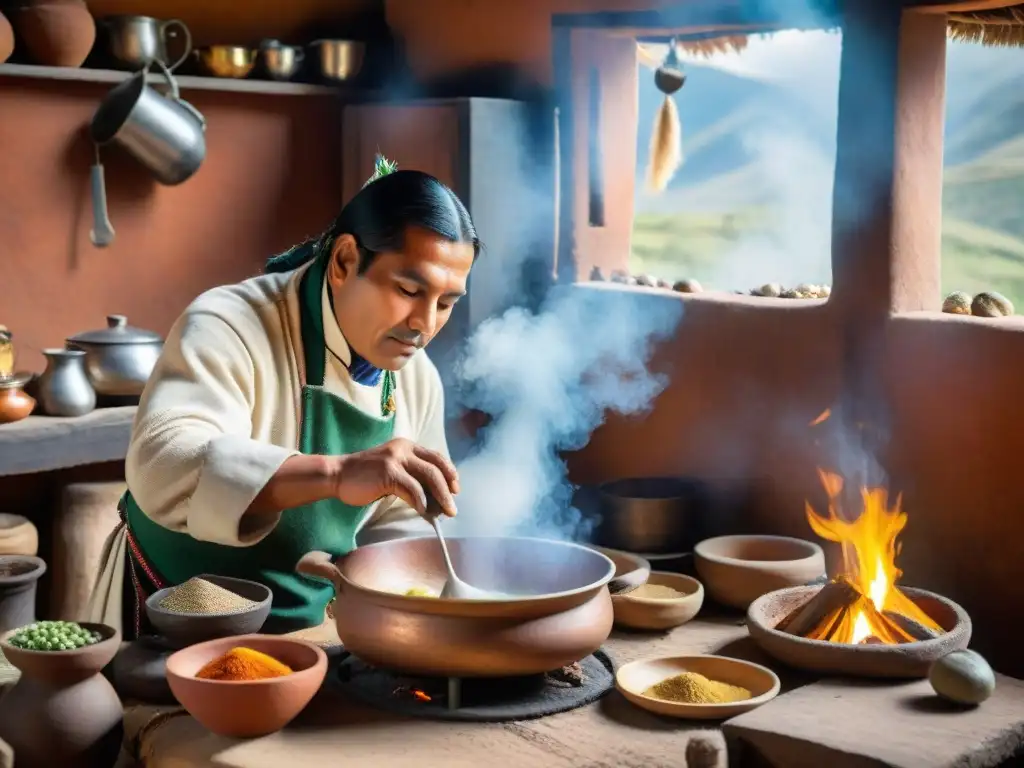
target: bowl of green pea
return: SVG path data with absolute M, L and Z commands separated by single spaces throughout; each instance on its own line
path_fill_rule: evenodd
M 88 677 L 102 670 L 113 658 L 119 649 L 121 639 L 119 631 L 108 625 L 59 621 L 38 621 L 31 624 L 10 630 L 0 636 L 0 649 L 10 663 L 32 678 L 68 683 Z

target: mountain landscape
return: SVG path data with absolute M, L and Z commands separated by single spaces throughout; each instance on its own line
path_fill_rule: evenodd
M 829 243 L 836 119 L 836 87 L 765 79 L 716 68 L 713 61 L 707 65 L 687 64 L 688 82 L 676 96 L 682 124 L 685 161 L 666 191 L 652 195 L 644 185 L 649 136 L 663 96 L 655 87 L 650 69 L 640 71 L 637 207 L 633 243 L 633 269 L 669 279 L 691 277 L 717 289 L 746 289 L 768 282 L 830 282 Z M 947 103 L 943 197 L 943 290 L 998 290 L 1024 308 L 1024 87 L 1024 51 L 950 43 L 947 68 Z

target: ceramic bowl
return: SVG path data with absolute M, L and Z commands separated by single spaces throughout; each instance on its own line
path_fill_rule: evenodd
M 621 666 L 616 675 L 616 687 L 625 698 L 635 705 L 656 714 L 685 719 L 724 720 L 754 709 L 775 698 L 780 690 L 780 682 L 775 673 L 765 667 L 746 661 L 714 655 L 695 655 L 640 660 Z M 715 681 L 743 687 L 752 693 L 752 698 L 733 703 L 699 704 L 670 702 L 643 695 L 645 691 L 653 685 L 687 671 L 697 673 Z
M 638 596 L 635 591 L 612 596 L 615 625 L 644 630 L 666 630 L 683 624 L 695 617 L 703 605 L 704 591 L 702 584 L 692 577 L 666 572 L 651 572 L 647 580 L 647 585 L 660 585 L 669 587 L 684 594 L 680 597 L 672 599 L 660 599 Z
M 765 594 L 784 588 L 805 585 L 825 575 L 825 560 L 822 548 L 813 542 L 795 538 L 763 535 L 735 535 L 712 538 L 702 541 L 694 548 L 695 568 L 709 595 L 720 604 L 745 611 L 753 601 Z
M 10 664 L 19 669 L 25 676 L 41 682 L 53 684 L 64 687 L 84 680 L 97 674 L 114 658 L 121 644 L 121 635 L 115 628 L 102 624 L 79 622 L 81 626 L 102 635 L 100 642 L 77 649 L 65 651 L 38 651 L 19 648 L 10 644 L 9 640 L 20 628 L 9 630 L 0 637 L 0 649 Z
M 281 636 L 251 634 L 208 641 L 175 652 L 166 660 L 166 673 L 168 684 L 177 701 L 201 724 L 213 733 L 234 738 L 252 738 L 271 734 L 283 728 L 303 710 L 320 688 L 327 670 L 327 658 L 323 649 L 309 642 Z M 194 677 L 205 664 L 239 646 L 246 647 L 272 656 L 291 668 L 294 673 L 281 677 L 252 681 L 222 681 L 201 679 Z
M 209 640 L 259 632 L 269 615 L 272 599 L 272 591 L 263 584 L 247 580 L 205 574 L 198 577 L 237 594 L 256 603 L 253 607 L 236 613 L 202 614 L 183 614 L 160 608 L 161 601 L 176 588 L 172 587 L 157 591 L 146 600 L 146 613 L 155 630 L 172 645 L 179 648 Z
M 894 645 L 851 645 L 811 639 L 792 635 L 774 628 L 782 619 L 814 597 L 821 587 L 795 587 L 770 593 L 763 596 L 749 606 L 746 624 L 751 637 L 763 651 L 786 665 L 820 674 L 883 678 L 923 678 L 927 676 L 931 663 L 951 652 L 968 647 L 972 632 L 972 622 L 964 609 L 949 599 L 927 591 L 910 587 L 901 587 L 901 591 L 947 632 L 933 639 Z
M 607 586 L 612 595 L 623 594 L 637 588 L 646 583 L 651 572 L 651 563 L 641 556 L 623 551 L 598 547 L 593 548 L 607 556 L 615 565 L 615 574 Z

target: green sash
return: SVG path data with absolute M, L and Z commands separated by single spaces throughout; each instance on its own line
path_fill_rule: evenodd
M 123 500 L 128 527 L 144 561 L 169 584 L 179 584 L 199 574 L 207 573 L 256 580 L 273 589 L 273 607 L 264 631 L 285 632 L 315 626 L 323 621 L 324 611 L 334 592 L 331 584 L 294 573 L 299 559 L 309 551 L 320 550 L 337 557 L 354 550 L 356 532 L 367 516 L 369 507 L 353 507 L 333 498 L 284 512 L 276 528 L 260 542 L 248 547 L 233 547 L 196 540 L 189 535 L 164 528 L 145 515 L 128 492 Z M 369 414 L 323 388 L 326 360 L 322 310 L 322 292 L 326 269 L 325 259 L 319 257 L 302 278 L 299 289 L 306 381 L 303 387 L 299 450 L 304 454 L 340 455 L 362 451 L 386 443 L 393 435 L 394 415 L 386 405 L 394 390 L 394 373 L 385 370 L 382 391 L 381 416 Z

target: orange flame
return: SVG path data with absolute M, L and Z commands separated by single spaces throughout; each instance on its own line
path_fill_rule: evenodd
M 844 606 L 825 618 L 808 638 L 854 644 L 872 641 L 892 644 L 910 641 L 914 639 L 897 624 L 887 618 L 886 614 L 900 614 L 934 630 L 942 631 L 940 626 L 923 611 L 896 586 L 903 572 L 895 564 L 901 548 L 897 540 L 907 523 L 907 514 L 901 510 L 901 499 L 898 495 L 890 508 L 887 489 L 866 487 L 859 490 L 864 509 L 852 521 L 842 508 L 840 497 L 844 487 L 844 479 L 839 475 L 819 469 L 819 476 L 828 498 L 828 516 L 820 516 L 808 502 L 806 506 L 807 519 L 813 531 L 823 539 L 841 544 L 843 566 L 842 575 L 859 591 L 859 596 L 852 606 Z M 829 417 L 828 410 L 812 423 L 821 423 Z
M 410 689 L 410 693 L 417 699 L 424 702 L 429 702 L 433 699 L 427 693 L 421 690 L 417 689 Z

